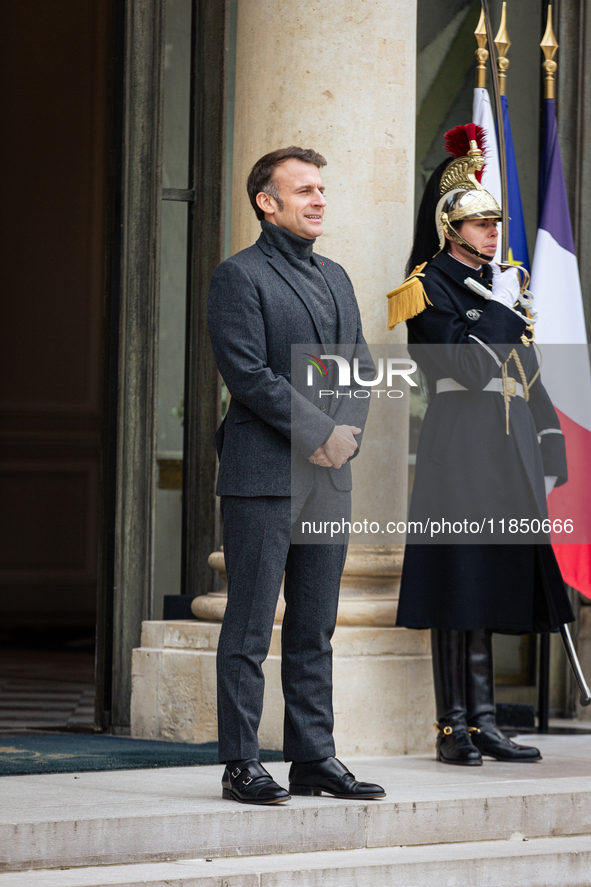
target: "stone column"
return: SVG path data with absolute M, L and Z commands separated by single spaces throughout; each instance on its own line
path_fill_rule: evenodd
M 285 2 L 281 0 L 239 0 L 236 70 L 236 101 L 232 205 L 232 253 L 253 243 L 261 229 L 246 195 L 245 182 L 253 163 L 267 151 L 292 144 L 317 149 L 329 161 L 322 174 L 326 189 L 325 233 L 314 246 L 317 251 L 344 265 L 352 280 L 360 306 L 366 341 L 374 344 L 406 341 L 404 328 L 388 334 L 386 293 L 401 281 L 412 238 L 414 194 L 415 77 L 416 0 L 398 3 L 369 0 L 360 3 L 340 0 Z M 384 411 L 371 411 L 363 458 L 354 462 L 354 515 L 363 511 L 379 520 L 384 512 L 389 520 L 405 513 L 407 490 L 407 415 L 403 409 L 392 411 L 388 421 Z M 371 448 L 388 447 L 389 476 L 373 477 Z
M 239 0 L 236 67 L 236 106 L 234 130 L 232 200 L 232 253 L 254 243 L 261 229 L 246 195 L 245 182 L 253 163 L 266 152 L 292 144 L 316 149 L 329 161 L 322 171 L 327 199 L 324 234 L 314 249 L 344 265 L 352 280 L 360 306 L 366 340 L 373 345 L 405 341 L 405 329 L 387 333 L 387 292 L 402 281 L 413 229 L 415 98 L 415 0 L 403 2 L 328 0 L 320 4 L 312 0 Z M 334 638 L 335 736 L 340 754 L 385 754 L 425 751 L 433 746 L 433 707 L 427 634 L 394 628 L 403 547 L 351 545 L 343 580 L 338 625 Z M 379 521 L 403 518 L 406 514 L 408 410 L 395 402 L 397 409 L 370 411 L 361 457 L 353 463 L 353 516 Z M 281 704 L 277 638 L 265 666 L 269 699 L 260 738 L 281 747 Z M 201 656 L 213 655 L 218 635 L 210 627 L 222 618 L 225 602 L 223 593 L 195 598 L 192 609 L 207 637 Z M 148 735 L 159 735 L 155 715 L 137 715 L 137 725 L 151 723 Z M 223 573 L 223 552 L 213 553 L 210 564 Z M 139 687 L 143 666 L 138 653 L 137 682 Z M 168 726 L 166 735 L 182 735 Z M 188 729 L 184 736 L 203 736 Z M 196 711 L 190 723 L 200 721 Z
M 397 603 L 404 546 L 350 545 L 341 584 L 337 625 L 394 626 L 396 619 Z M 192 603 L 191 609 L 197 618 L 207 621 L 222 622 L 227 600 L 227 583 L 220 591 L 196 597 Z M 222 576 L 225 584 L 226 574 L 223 551 L 212 552 L 209 559 L 210 566 Z M 275 622 L 281 623 L 285 608 L 285 603 L 281 594 L 277 607 Z
M 414 192 L 415 70 L 416 2 L 393 3 L 374 0 L 353 3 L 348 0 L 300 0 L 295 4 L 282 0 L 239 0 L 236 70 L 236 101 L 232 205 L 232 253 L 246 247 L 257 238 L 261 230 L 245 193 L 246 178 L 254 162 L 267 151 L 292 144 L 317 149 L 329 162 L 321 172 L 327 189 L 326 230 L 314 248 L 347 267 L 361 307 L 365 336 L 370 344 L 395 341 L 386 329 L 386 293 L 401 280 L 412 237 Z M 404 329 L 397 340 L 404 341 Z

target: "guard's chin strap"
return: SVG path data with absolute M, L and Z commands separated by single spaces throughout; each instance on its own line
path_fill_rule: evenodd
M 451 239 L 470 253 L 482 261 L 488 264 L 494 260 L 494 256 L 487 256 L 478 250 L 463 238 L 455 228 L 450 224 L 446 213 L 440 213 L 440 222 L 443 230 Z

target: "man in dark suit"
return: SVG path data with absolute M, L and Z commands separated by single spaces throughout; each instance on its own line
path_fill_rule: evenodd
M 223 797 L 247 803 L 269 804 L 288 800 L 290 796 L 259 763 L 257 733 L 262 710 L 264 683 L 262 664 L 268 652 L 277 601 L 284 572 L 286 607 L 282 630 L 282 683 L 285 702 L 284 757 L 292 763 L 289 778 L 291 794 L 309 795 L 326 791 L 337 797 L 373 798 L 385 796 L 382 787 L 359 782 L 334 756 L 332 696 L 332 650 L 330 642 L 336 623 L 339 587 L 346 556 L 346 539 L 336 544 L 292 544 L 292 522 L 329 501 L 341 515 L 350 516 L 351 468 L 347 461 L 356 454 L 368 401 L 340 398 L 313 400 L 291 387 L 291 345 L 304 342 L 321 350 L 327 343 L 363 347 L 360 315 L 351 282 L 342 267 L 313 253 L 314 241 L 322 232 L 325 201 L 320 169 L 327 162 L 316 151 L 292 147 L 268 153 L 254 165 L 246 185 L 263 232 L 255 244 L 218 265 L 211 280 L 208 314 L 209 330 L 217 365 L 231 395 L 229 410 L 215 437 L 220 461 L 217 489 L 224 522 L 224 551 L 228 580 L 228 602 L 220 637 L 217 656 L 219 755 L 226 767 L 222 781 Z M 292 479 L 297 477 L 296 494 L 292 497 Z

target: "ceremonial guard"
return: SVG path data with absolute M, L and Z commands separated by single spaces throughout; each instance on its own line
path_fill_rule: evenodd
M 389 327 L 407 320 L 409 349 L 426 376 L 430 399 L 419 442 L 410 518 L 426 518 L 430 505 L 444 503 L 450 516 L 471 517 L 475 508 L 482 517 L 501 515 L 506 499 L 527 505 L 527 515 L 547 519 L 546 491 L 567 480 L 564 440 L 556 413 L 542 383 L 532 341 L 535 313 L 516 267 L 503 270 L 492 261 L 496 253 L 500 207 L 479 182 L 484 164 L 482 129 L 471 124 L 453 129 L 445 137 L 449 157 L 433 173 L 424 191 L 408 272 L 414 269 L 403 285 L 389 294 Z M 415 629 L 431 629 L 439 760 L 449 764 L 481 765 L 483 755 L 506 761 L 536 761 L 541 757 L 537 749 L 514 744 L 496 728 L 495 717 L 492 633 L 524 634 L 553 631 L 575 618 L 550 543 L 538 538 L 525 544 L 495 544 L 500 527 L 488 523 L 485 528 L 497 533 L 488 543 L 466 544 L 425 544 L 416 533 L 407 539 L 402 576 L 397 625 Z

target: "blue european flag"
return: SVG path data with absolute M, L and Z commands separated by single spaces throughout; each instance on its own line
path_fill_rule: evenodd
M 508 102 L 506 96 L 501 96 L 505 143 L 507 175 L 509 230 L 509 260 L 514 264 L 520 265 L 530 271 L 530 265 L 518 176 L 509 115 Z

